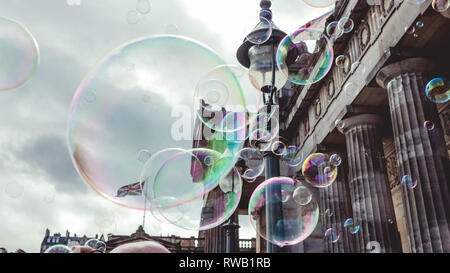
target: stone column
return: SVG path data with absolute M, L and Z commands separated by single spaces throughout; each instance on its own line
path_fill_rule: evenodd
M 346 162 L 344 154 L 336 152 L 342 159 L 342 164 L 338 166 L 338 174 L 335 182 L 328 187 L 320 190 L 320 199 L 321 219 L 323 235 L 328 228 L 334 228 L 340 235 L 340 240 L 333 244 L 331 241 L 324 238 L 324 247 L 326 253 L 351 253 L 355 252 L 354 242 L 355 244 L 354 235 L 348 233 L 344 228 L 344 222 L 349 218 L 353 218 L 352 211 L 350 193 L 348 184 L 345 178 L 346 174 L 344 166 Z M 328 214 L 323 213 L 327 210 L 329 210 Z M 327 153 L 330 155 L 334 153 Z
M 401 85 L 402 89 L 399 93 L 388 92 L 395 146 L 398 161 L 400 176 L 409 175 L 418 181 L 418 185 L 413 189 L 408 189 L 406 185 L 402 185 L 403 201 L 405 205 L 409 238 L 412 252 L 450 252 L 450 196 L 449 192 L 450 174 L 450 169 L 447 151 L 435 104 L 426 99 L 425 87 L 435 68 L 429 60 L 422 58 L 411 58 L 387 66 L 380 70 L 376 78 L 378 84 L 385 88 L 392 79 L 396 79 Z M 429 131 L 423 126 L 426 120 L 433 121 L 435 128 Z
M 343 131 L 346 137 L 347 153 L 347 158 L 349 170 L 349 182 L 353 213 L 355 223 L 360 224 L 360 231 L 355 235 L 356 239 L 356 252 L 367 253 L 366 246 L 371 241 L 376 241 L 380 244 L 382 253 L 398 252 L 398 247 L 397 232 L 389 222 L 389 219 L 395 219 L 392 200 L 386 170 L 382 156 L 383 155 L 380 132 L 379 132 L 384 120 L 379 116 L 371 114 L 363 114 L 345 119 Z

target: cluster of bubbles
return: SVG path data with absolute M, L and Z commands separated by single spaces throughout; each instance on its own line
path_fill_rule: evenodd
M 149 14 L 152 8 L 152 4 L 150 0 L 137 0 L 135 10 L 132 10 L 128 11 L 126 18 L 128 24 L 138 24 L 142 16 Z
M 343 17 L 338 21 L 333 21 L 328 24 L 326 28 L 326 33 L 333 41 L 336 40 L 344 34 L 348 33 L 352 31 L 354 27 L 354 22 L 351 18 L 347 17 Z
M 26 83 L 35 73 L 38 67 L 40 59 L 39 54 L 39 48 L 37 42 L 29 30 L 25 26 L 18 22 L 8 18 L 0 17 L 0 91 L 4 91 L 16 88 Z
M 279 246 L 293 245 L 301 242 L 307 238 L 314 230 L 318 222 L 319 210 L 317 202 L 313 199 L 310 191 L 300 182 L 287 177 L 275 177 L 269 179 L 258 185 L 250 198 L 248 210 L 251 224 L 260 236 L 270 242 Z M 279 219 L 274 219 L 273 223 L 273 227 L 267 229 L 265 224 L 259 222 L 264 220 L 263 216 L 267 205 L 278 207 L 282 213 L 278 215 Z
M 403 185 L 407 185 L 405 186 L 409 189 L 415 189 L 418 184 L 418 180 L 413 178 L 412 176 L 408 175 L 404 175 L 402 178 L 401 183 Z

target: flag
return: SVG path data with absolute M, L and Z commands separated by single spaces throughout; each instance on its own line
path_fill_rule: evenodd
M 133 196 L 137 196 L 142 195 L 142 188 L 144 184 L 145 182 L 146 181 L 142 182 L 142 187 L 140 182 L 138 182 L 131 184 L 123 186 L 122 187 L 118 189 L 116 198 L 117 197 L 124 197 L 128 195 Z

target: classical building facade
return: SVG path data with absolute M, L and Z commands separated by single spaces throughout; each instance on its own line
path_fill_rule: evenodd
M 368 5 L 366 0 L 337 0 L 334 13 L 327 19 L 327 24 L 346 16 L 355 22 L 353 30 L 334 41 L 334 56 L 345 55 L 346 61 L 343 69 L 334 65 L 322 80 L 312 85 L 294 86 L 289 95 L 280 97 L 280 135 L 290 145 L 296 145 L 304 156 L 316 152 L 341 155 L 342 163 L 338 169 L 338 177 L 332 185 L 323 189 L 312 189 L 320 208 L 320 221 L 313 234 L 300 244 L 289 247 L 287 252 L 366 253 L 375 251 L 384 253 L 397 252 L 409 253 L 430 252 L 450 252 L 450 102 L 438 104 L 428 100 L 425 94 L 425 87 L 428 81 L 436 77 L 450 77 L 450 10 L 440 13 L 432 9 L 430 0 L 418 5 L 408 1 L 381 0 L 380 5 Z M 206 232 L 205 241 L 211 243 L 206 252 L 223 252 L 223 231 L 218 228 Z M 247 214 L 249 198 L 258 184 L 265 180 L 260 176 L 254 183 L 245 183 L 241 200 L 237 213 L 242 215 Z M 287 168 L 281 160 L 280 167 L 282 175 L 301 179 L 301 165 L 295 168 Z M 344 221 L 351 217 L 361 226 L 357 234 L 349 234 L 344 228 Z M 324 238 L 325 230 L 332 227 L 337 230 L 341 237 L 335 244 Z M 406 174 L 417 180 L 417 185 L 413 190 L 400 182 Z M 260 236 L 256 240 L 256 252 L 265 252 L 265 241 Z M 399 85 L 393 91 L 388 85 L 394 78 Z M 428 120 L 435 125 L 432 130 L 423 125 Z M 327 209 L 333 213 L 324 214 Z
M 84 235 L 80 237 L 75 234 L 72 237 L 69 231 L 66 231 L 65 237 L 60 234 L 62 233 L 55 233 L 52 235 L 50 235 L 50 230 L 46 229 L 44 238 L 41 244 L 40 252 L 42 253 L 50 247 L 54 245 L 64 245 L 68 246 L 75 245 L 84 245 L 88 240 L 93 239 L 97 239 L 103 241 L 105 241 L 103 234 L 99 237 L 97 234 L 95 237 L 88 237 Z

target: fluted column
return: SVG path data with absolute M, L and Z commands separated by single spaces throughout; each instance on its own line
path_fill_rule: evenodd
M 411 58 L 387 66 L 380 70 L 377 76 L 377 83 L 384 88 L 392 79 L 396 79 L 401 85 L 403 91 L 396 93 L 388 91 L 389 101 L 396 152 L 401 177 L 405 175 L 409 175 L 418 181 L 418 185 L 413 189 L 408 189 L 406 185 L 402 185 L 403 201 L 405 206 L 410 244 L 413 252 L 450 252 L 450 196 L 449 192 L 450 174 L 450 169 L 447 150 L 439 120 L 436 106 L 426 98 L 425 87 L 435 68 L 429 60 L 422 58 Z M 433 121 L 435 128 L 429 131 L 423 126 L 426 120 Z
M 321 189 L 320 194 L 321 221 L 323 232 L 329 228 L 333 228 L 340 234 L 340 238 L 335 244 L 326 238 L 324 238 L 325 253 L 350 253 L 354 252 L 354 235 L 347 233 L 343 226 L 346 219 L 353 218 L 352 211 L 350 193 L 347 181 L 345 180 L 346 175 L 344 165 L 345 159 L 344 155 L 336 152 L 342 159 L 342 164 L 338 166 L 338 174 L 335 182 L 328 187 Z M 324 211 L 329 209 L 330 213 L 325 215 Z
M 380 116 L 369 114 L 363 114 L 345 119 L 343 131 L 345 133 L 347 148 L 347 158 L 349 170 L 349 182 L 353 213 L 355 223 L 360 224 L 360 230 L 356 235 L 356 252 L 367 252 L 366 248 L 369 241 L 376 241 L 380 244 L 382 253 L 396 252 L 398 243 L 396 230 L 389 224 L 388 219 L 394 219 L 394 212 L 390 189 L 385 167 L 382 156 L 383 152 L 381 142 L 381 137 L 379 133 L 383 120 Z

